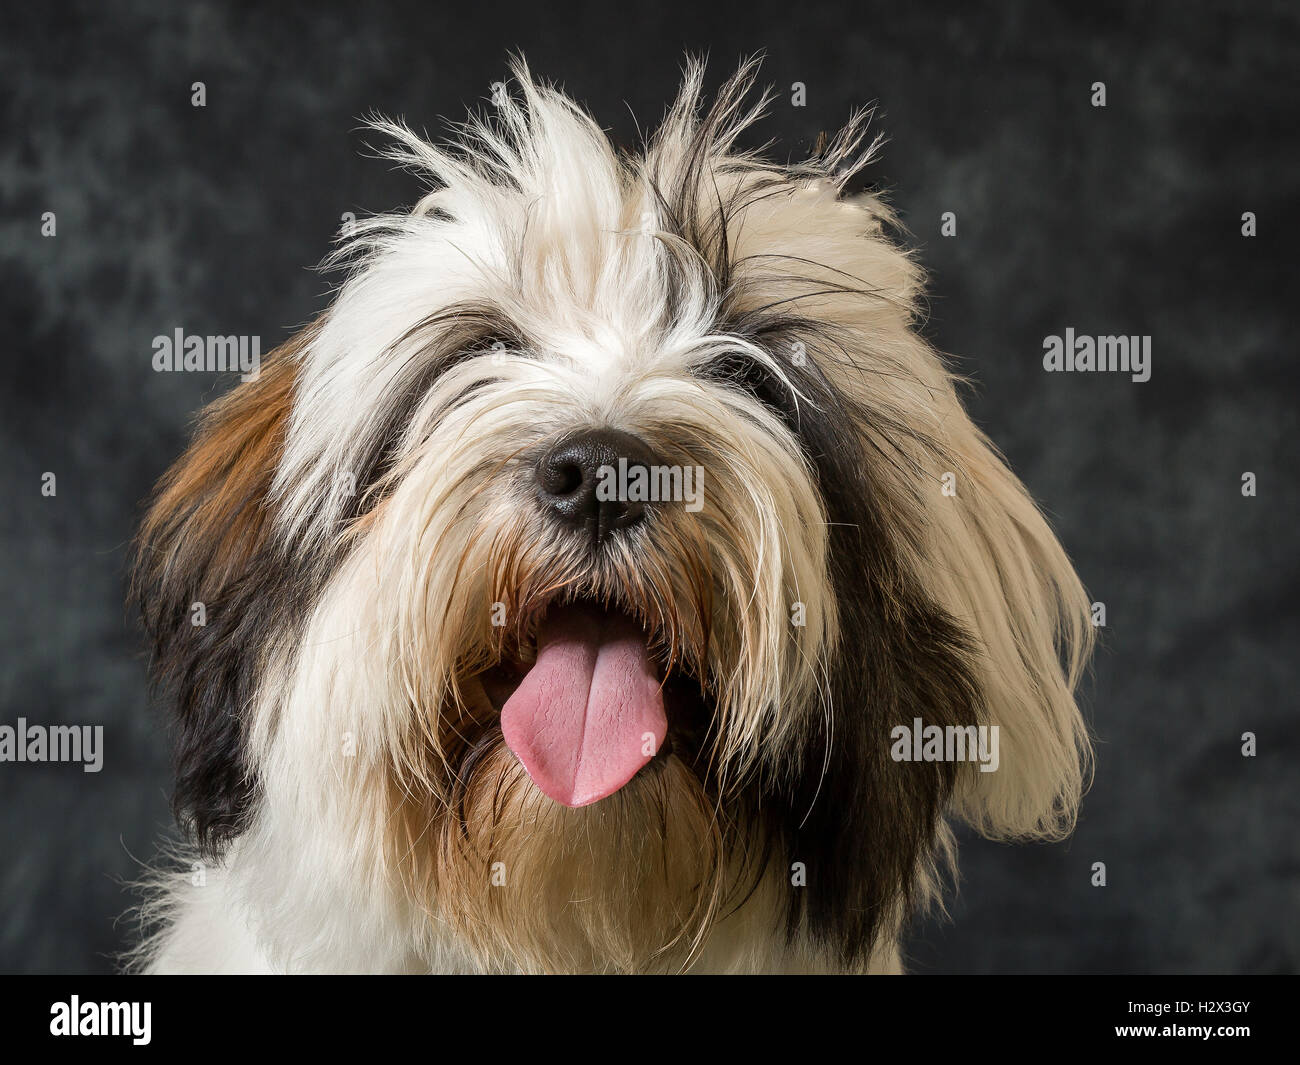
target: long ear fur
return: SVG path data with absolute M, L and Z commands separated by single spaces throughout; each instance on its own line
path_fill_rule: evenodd
M 935 505 L 933 582 L 940 588 L 942 601 L 975 642 L 977 678 L 991 723 L 1000 727 L 1000 766 L 994 773 L 968 772 L 954 799 L 954 811 L 985 835 L 997 838 L 1060 838 L 1072 829 L 1091 765 L 1091 741 L 1073 694 L 1095 643 L 1089 601 L 1069 559 L 1035 503 L 989 441 L 962 412 L 955 411 L 949 421 L 955 431 L 949 442 L 958 494 Z
M 257 379 L 239 386 L 206 409 L 192 445 L 160 480 L 138 536 L 132 590 L 151 643 L 151 679 L 170 709 L 173 729 L 176 783 L 173 801 L 179 820 L 189 827 L 205 852 L 216 853 L 245 826 L 257 786 L 246 757 L 244 718 L 279 618 L 285 617 L 286 557 L 274 548 L 269 492 L 293 398 L 297 356 L 315 330 L 311 326 L 269 356 Z

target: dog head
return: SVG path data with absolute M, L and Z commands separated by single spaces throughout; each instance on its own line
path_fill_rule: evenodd
M 749 936 L 764 957 L 859 968 L 930 892 L 948 849 L 950 814 L 999 837 L 1051 836 L 1069 828 L 1079 798 L 1088 742 L 1071 693 L 1091 640 L 1085 596 L 1068 560 L 1029 497 L 961 407 L 953 377 L 915 328 L 921 272 L 889 236 L 893 219 L 877 196 L 846 197 L 845 186 L 871 157 L 862 114 L 808 163 L 779 166 L 738 148 L 738 137 L 762 112 L 749 63 L 704 108 L 699 65 L 643 153 L 618 153 L 590 116 L 517 65 L 518 92 L 444 148 L 385 122 L 394 155 L 433 187 L 412 211 L 363 221 L 337 255 L 350 272 L 330 310 L 209 411 L 193 445 L 161 483 L 141 535 L 136 587 L 176 725 L 178 811 L 206 851 L 304 881 L 278 922 L 327 920 L 346 898 L 349 928 L 431 964 L 454 955 L 478 966 L 557 970 L 679 968 L 701 959 L 722 936 Z M 895 733 L 916 723 L 945 730 L 998 726 L 999 765 L 898 757 Z

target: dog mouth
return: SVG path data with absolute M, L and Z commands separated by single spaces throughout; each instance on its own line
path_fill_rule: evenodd
M 499 715 L 503 739 L 539 790 L 556 802 L 574 808 L 590 805 L 620 790 L 658 756 L 665 757 L 674 747 L 669 737 L 670 717 L 679 736 L 690 725 L 688 709 L 698 708 L 704 697 L 698 684 L 679 670 L 666 667 L 655 653 L 653 637 L 627 612 L 594 600 L 584 599 L 547 608 L 535 628 L 535 657 L 507 657 L 479 676 L 486 696 Z

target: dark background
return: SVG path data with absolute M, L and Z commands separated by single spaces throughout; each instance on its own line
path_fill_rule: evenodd
M 751 2 L 728 9 L 652 2 L 567 8 L 475 2 L 253 9 L 209 4 L 8 5 L 0 20 L 3 357 L 0 592 L 0 722 L 104 724 L 105 768 L 95 776 L 74 765 L 0 765 L 0 971 L 104 971 L 126 940 L 124 887 L 170 829 L 166 749 L 148 700 L 140 638 L 123 604 L 126 548 L 148 488 L 184 446 L 193 411 L 231 386 L 231 376 L 153 373 L 151 338 L 169 332 L 261 335 L 265 353 L 326 304 L 331 280 L 313 272 L 347 209 L 361 214 L 415 202 L 418 186 L 365 154 L 357 118 L 376 109 L 441 134 L 504 77 L 507 49 L 522 48 L 535 72 L 561 82 L 626 144 L 663 113 L 686 50 L 709 52 L 713 85 L 746 53 L 767 49 L 763 77 L 782 91 L 761 135 L 777 137 L 776 155 L 796 157 L 858 105 L 877 100 L 890 144 L 868 180 L 890 189 L 933 280 L 927 333 L 976 380 L 969 406 L 1049 513 L 1109 625 L 1083 701 L 1099 739 L 1097 776 L 1073 839 L 1060 845 L 1003 846 L 965 838 L 953 920 L 920 923 L 909 943 L 912 969 L 966 972 L 1295 972 L 1300 954 L 1300 789 L 1297 785 L 1296 335 L 1297 129 L 1300 124 L 1300 15 L 1287 3 L 1005 5 Z M 1152 334 L 1153 379 L 1042 372 L 1042 338 L 1070 326 L 1082 334 Z M 941 212 L 957 213 L 958 236 L 939 236 Z M 41 237 L 41 212 L 57 212 L 57 238 Z M 1107 862 L 1109 886 L 1090 886 L 1092 862 Z M 1241 236 L 1241 212 L 1257 213 L 1258 237 Z M 1242 472 L 1258 474 L 1258 497 L 1242 498 Z M 207 108 L 190 106 L 193 81 L 207 83 Z M 1258 734 L 1258 757 L 1240 756 L 1245 730 Z M 57 497 L 41 497 L 42 472 L 58 474 Z M 1092 82 L 1106 82 L 1107 107 L 1090 106 Z M 790 106 L 794 81 L 807 84 L 807 107 Z

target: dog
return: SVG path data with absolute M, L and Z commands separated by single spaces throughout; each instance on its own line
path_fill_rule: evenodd
M 515 59 L 511 89 L 439 147 L 399 123 L 376 119 L 388 156 L 428 182 L 415 209 L 359 221 L 328 262 L 347 274 L 330 307 L 205 413 L 191 447 L 161 480 L 141 526 L 133 588 L 151 645 L 151 671 L 174 731 L 177 815 L 193 850 L 154 886 L 136 964 L 150 972 L 892 973 L 904 968 L 900 943 L 911 915 L 941 902 L 952 876 L 954 822 L 999 839 L 1058 839 L 1071 830 L 1090 769 L 1090 739 L 1073 694 L 1092 647 L 1088 600 L 1068 557 L 1025 489 L 962 407 L 958 379 L 918 330 L 923 277 L 881 195 L 847 190 L 878 150 L 864 110 L 802 163 L 778 164 L 739 143 L 770 107 L 751 59 L 708 100 L 702 62 L 688 62 L 680 95 L 642 149 L 619 151 L 587 112 Z

